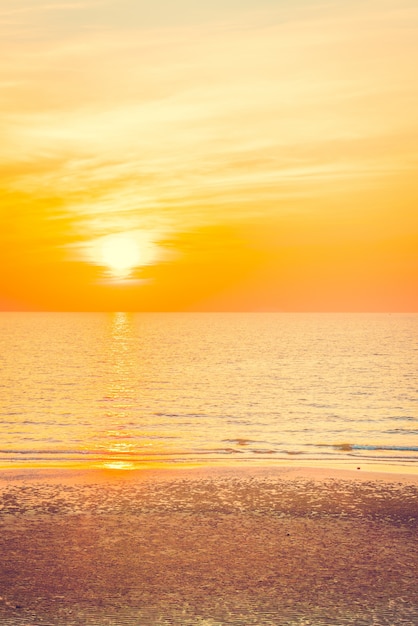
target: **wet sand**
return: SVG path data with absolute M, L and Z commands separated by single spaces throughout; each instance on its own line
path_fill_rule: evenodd
M 281 468 L 115 472 L 54 470 L 0 472 L 0 623 L 6 626 L 116 625 L 154 626 L 167 625 L 334 625 L 416 625 L 418 621 L 418 476 Z

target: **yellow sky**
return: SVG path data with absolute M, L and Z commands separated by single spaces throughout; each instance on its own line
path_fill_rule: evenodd
M 12 0 L 0 0 L 0 198 L 0 309 L 59 310 L 149 310 L 418 311 L 418 6 L 415 0 L 213 0 L 210 4 L 193 0 Z M 104 251 L 115 235 L 125 249 L 134 244 L 138 249 L 118 272 Z

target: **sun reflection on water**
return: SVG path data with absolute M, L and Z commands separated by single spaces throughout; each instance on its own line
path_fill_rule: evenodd
M 104 348 L 104 360 L 107 369 L 100 402 L 104 410 L 103 415 L 85 450 L 94 457 L 94 466 L 114 470 L 131 470 L 148 465 L 151 460 L 153 464 L 169 464 L 176 461 L 171 457 L 169 448 L 161 443 L 160 437 L 152 429 L 152 425 L 141 415 L 141 404 L 143 400 L 141 393 L 141 381 L 138 377 L 140 367 L 141 349 L 136 332 L 134 314 L 116 311 L 110 315 L 106 344 Z
M 100 463 L 99 467 L 103 469 L 118 470 L 124 470 L 126 471 L 138 469 L 135 463 L 134 462 L 118 461 L 105 461 L 101 463 Z
M 137 351 L 131 348 L 135 340 L 134 335 L 133 318 L 131 314 L 123 312 L 116 312 L 111 314 L 107 345 L 106 346 L 106 358 L 108 365 L 106 384 L 102 398 L 107 410 L 100 428 L 96 434 L 96 451 L 102 459 L 100 463 L 104 468 L 126 470 L 135 469 L 135 462 L 120 457 L 135 457 L 138 453 L 138 434 L 137 427 L 135 423 L 135 433 L 129 426 L 132 422 L 132 415 L 136 410 L 138 390 L 132 381 L 136 380 L 135 376 Z

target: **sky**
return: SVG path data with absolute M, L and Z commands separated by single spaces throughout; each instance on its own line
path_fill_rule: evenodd
M 418 311 L 418 2 L 407 0 L 153 0 L 0 0 L 0 310 L 67 311 Z

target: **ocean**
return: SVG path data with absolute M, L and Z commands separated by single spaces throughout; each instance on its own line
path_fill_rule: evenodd
M 162 313 L 119 313 L 0 313 L 0 467 L 87 467 L 127 469 L 165 464 L 254 464 L 333 465 L 351 469 L 372 464 L 410 472 L 418 469 L 418 314 Z

